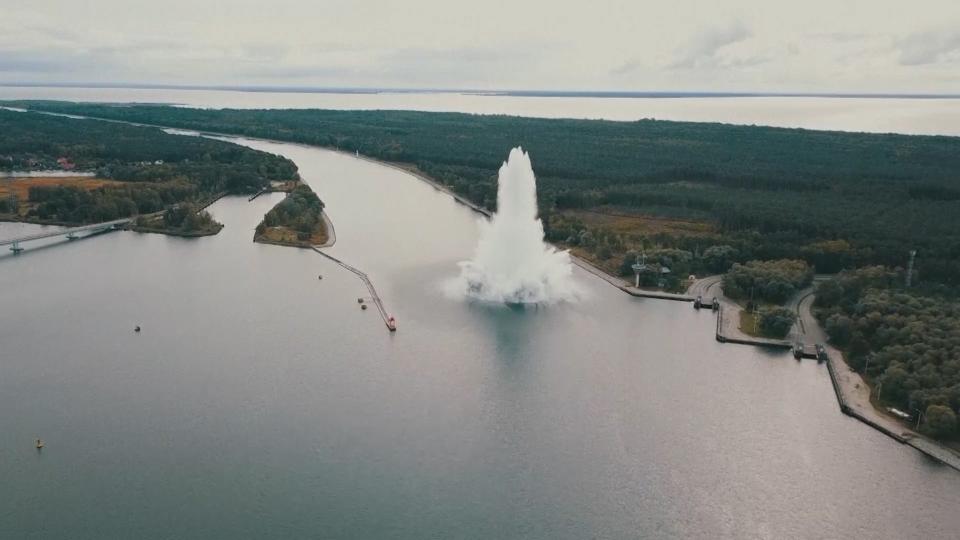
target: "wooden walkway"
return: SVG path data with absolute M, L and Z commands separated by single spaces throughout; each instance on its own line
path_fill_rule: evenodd
M 316 247 L 312 247 L 313 250 L 356 275 L 364 282 L 370 294 L 372 300 L 379 312 L 384 323 L 390 331 L 395 331 L 396 327 L 395 324 L 391 324 L 391 317 L 385 308 L 382 301 L 368 275 L 362 271 L 335 257 L 322 251 Z

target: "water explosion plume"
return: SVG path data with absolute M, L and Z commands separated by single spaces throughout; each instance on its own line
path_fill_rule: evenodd
M 559 251 L 545 243 L 543 225 L 537 214 L 536 182 L 529 155 L 518 147 L 513 149 L 499 170 L 497 198 L 497 211 L 490 220 L 480 222 L 480 237 L 472 260 L 460 263 L 461 274 L 455 285 L 459 292 L 484 301 L 511 303 L 547 303 L 577 300 L 578 291 L 573 279 L 572 267 L 569 252 Z

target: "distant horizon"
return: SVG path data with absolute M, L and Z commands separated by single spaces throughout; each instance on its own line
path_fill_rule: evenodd
M 783 97 L 843 98 L 880 99 L 960 99 L 960 93 L 890 92 L 801 92 L 666 90 L 600 90 L 492 89 L 428 87 L 303 86 L 289 85 L 231 85 L 111 82 L 104 83 L 90 82 L 50 82 L 28 81 L 24 82 L 0 82 L 0 87 L 21 88 L 158 89 L 278 93 L 359 94 L 397 93 L 415 94 L 420 93 L 432 93 L 529 97 L 578 97 L 601 98 L 698 98 Z

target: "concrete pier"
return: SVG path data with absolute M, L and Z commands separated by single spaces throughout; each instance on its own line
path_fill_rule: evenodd
M 384 323 L 391 332 L 396 330 L 395 323 L 392 322 L 392 318 L 385 308 L 381 299 L 368 275 L 360 270 L 331 255 L 327 254 L 317 247 L 312 247 L 313 250 L 356 275 L 364 282 L 371 296 L 371 299 L 378 310 Z

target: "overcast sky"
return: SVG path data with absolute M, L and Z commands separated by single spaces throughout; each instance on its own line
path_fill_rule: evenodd
M 960 0 L 674 0 L 594 1 L 408 0 L 401 1 L 327 0 L 212 1 L 202 0 L 86 0 L 0 0 L 0 82 L 100 82 L 234 85 L 652 91 L 897 92 L 960 93 Z

